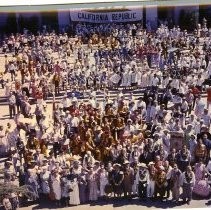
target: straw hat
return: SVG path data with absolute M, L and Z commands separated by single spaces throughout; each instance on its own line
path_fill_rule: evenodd
M 131 163 L 127 160 L 125 160 L 123 164 L 126 165 L 126 164 L 130 164 Z
M 116 167 L 121 167 L 121 165 L 117 163 L 116 163 L 112 166 L 114 167 L 118 166 Z
M 138 166 L 142 168 L 147 168 L 146 164 L 144 163 L 139 163 Z
M 148 166 L 155 165 L 155 163 L 151 161 L 152 162 L 149 162 Z

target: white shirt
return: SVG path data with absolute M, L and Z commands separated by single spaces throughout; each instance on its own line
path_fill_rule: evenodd
M 153 77 L 151 81 L 151 86 L 158 86 L 159 82 L 159 79 L 157 77 Z
M 71 121 L 71 127 L 78 127 L 79 123 L 79 119 L 77 117 L 73 117 Z
M 70 99 L 66 98 L 62 100 L 63 107 L 65 108 L 70 107 L 71 101 L 70 103 Z
M 205 125 L 208 126 L 210 125 L 211 118 L 209 114 L 205 114 L 207 115 L 203 114 L 201 118 L 203 119 Z

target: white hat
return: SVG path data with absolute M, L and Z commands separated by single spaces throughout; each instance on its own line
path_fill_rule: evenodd
M 139 163 L 138 166 L 143 168 L 147 168 L 146 164 L 144 163 Z
M 125 160 L 123 164 L 129 164 L 131 163 L 127 160 Z
M 117 163 L 116 163 L 112 166 L 114 167 L 119 166 L 117 167 L 121 167 L 121 165 Z
M 153 165 L 155 165 L 155 163 L 151 161 L 151 162 L 148 163 L 148 166 Z
M 164 170 L 166 169 L 162 166 L 160 166 L 159 168 L 160 170 Z

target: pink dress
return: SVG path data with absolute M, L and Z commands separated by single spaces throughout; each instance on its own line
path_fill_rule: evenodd
M 196 182 L 193 189 L 193 193 L 197 194 L 198 195 L 203 197 L 207 197 L 209 195 L 210 191 L 210 187 L 207 180 L 206 181 L 204 177 L 205 169 L 205 165 L 203 164 L 197 163 L 195 166 L 195 174 Z

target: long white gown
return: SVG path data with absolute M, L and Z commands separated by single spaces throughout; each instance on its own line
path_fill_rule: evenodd
M 79 205 L 80 203 L 79 190 L 78 183 L 77 179 L 74 179 L 74 180 L 70 182 L 70 187 L 72 190 L 69 194 L 70 199 L 69 200 L 69 204 L 72 205 Z
M 140 85 L 141 87 L 145 87 L 149 86 L 149 79 L 148 74 L 144 73 L 142 76 Z
M 101 173 L 100 174 L 100 196 L 104 196 L 105 194 L 105 187 L 108 183 L 108 176 L 107 172 L 103 172 Z
M 127 86 L 128 82 L 128 72 L 124 72 L 122 76 L 121 86 L 123 87 Z
M 49 180 L 50 176 L 50 172 L 48 171 L 44 172 L 46 173 L 41 173 L 41 185 L 42 193 L 47 194 L 51 193 L 50 192 Z
M 58 200 L 62 199 L 61 198 L 61 184 L 60 175 L 56 176 L 58 177 L 52 177 L 52 185 L 53 191 L 55 195 L 55 199 Z

